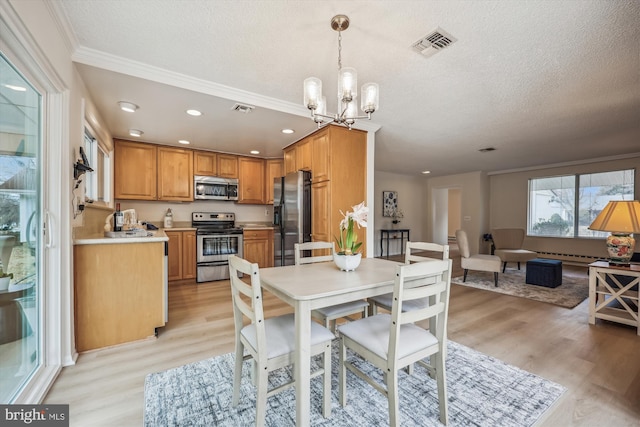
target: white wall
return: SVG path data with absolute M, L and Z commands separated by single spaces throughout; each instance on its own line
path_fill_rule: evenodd
M 374 228 L 373 232 L 375 256 L 380 256 L 380 229 L 393 229 L 392 218 L 382 216 L 382 191 L 398 191 L 398 208 L 404 212 L 404 217 L 395 228 L 410 229 L 410 238 L 414 241 L 423 241 L 425 237 L 425 210 L 424 189 L 425 181 L 422 176 L 412 176 L 376 171 L 374 180 L 375 208 L 369 214 L 373 221 Z M 389 248 L 390 254 L 400 254 L 400 241 L 391 241 Z
M 447 224 L 440 224 L 441 215 L 436 213 L 448 209 L 448 197 L 442 197 L 438 195 L 447 194 L 450 189 L 457 189 L 460 193 L 460 212 L 462 219 L 461 228 L 467 232 L 471 253 L 481 252 L 482 247 L 481 242 L 482 234 L 488 233 L 489 197 L 488 179 L 485 172 L 473 172 L 471 173 L 429 178 L 426 181 L 426 197 L 428 214 L 424 219 L 424 226 L 427 232 L 424 238 L 428 241 L 435 241 L 442 238 L 442 235 L 447 233 Z
M 625 159 L 607 160 L 538 169 L 491 175 L 489 179 L 491 187 L 490 222 L 491 228 L 498 228 L 515 227 L 527 229 L 528 183 L 531 178 L 583 173 L 593 173 L 635 168 L 635 198 L 640 199 L 640 156 Z M 523 247 L 532 250 L 564 254 L 581 255 L 599 257 L 607 257 L 606 247 L 603 238 L 563 238 L 541 237 L 526 237 Z

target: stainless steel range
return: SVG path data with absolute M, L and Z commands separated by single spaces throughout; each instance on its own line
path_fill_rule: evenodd
M 228 259 L 230 255 L 243 256 L 243 238 L 242 229 L 235 227 L 235 213 L 207 212 L 192 212 L 192 226 L 196 228 L 197 244 L 197 283 L 203 282 L 227 279 L 229 278 Z

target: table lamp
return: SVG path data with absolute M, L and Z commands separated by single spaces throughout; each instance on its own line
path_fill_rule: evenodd
M 588 228 L 592 230 L 612 232 L 607 238 L 607 248 L 609 256 L 609 262 L 617 264 L 629 264 L 634 251 L 635 241 L 630 233 L 640 233 L 640 201 L 635 200 L 633 201 L 610 201 L 591 224 Z

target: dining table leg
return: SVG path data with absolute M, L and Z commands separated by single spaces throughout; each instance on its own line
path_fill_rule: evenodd
M 296 397 L 296 426 L 301 427 L 310 426 L 310 362 L 311 352 L 310 347 L 311 311 L 309 303 L 303 300 L 296 303 L 295 310 L 296 344 L 296 359 L 294 368 Z

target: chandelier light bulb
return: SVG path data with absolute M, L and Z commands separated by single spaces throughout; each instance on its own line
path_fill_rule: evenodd
M 312 110 L 316 110 L 320 101 L 322 98 L 322 81 L 318 78 L 314 77 L 310 77 L 304 80 L 304 104 L 308 109 Z
M 377 83 L 367 83 L 362 86 L 361 91 L 361 109 L 364 113 L 369 114 L 374 112 L 378 108 L 379 96 L 379 88 Z
M 338 98 L 340 102 L 350 102 L 357 97 L 357 71 L 353 68 L 349 67 L 345 67 L 339 70 L 338 87 Z

